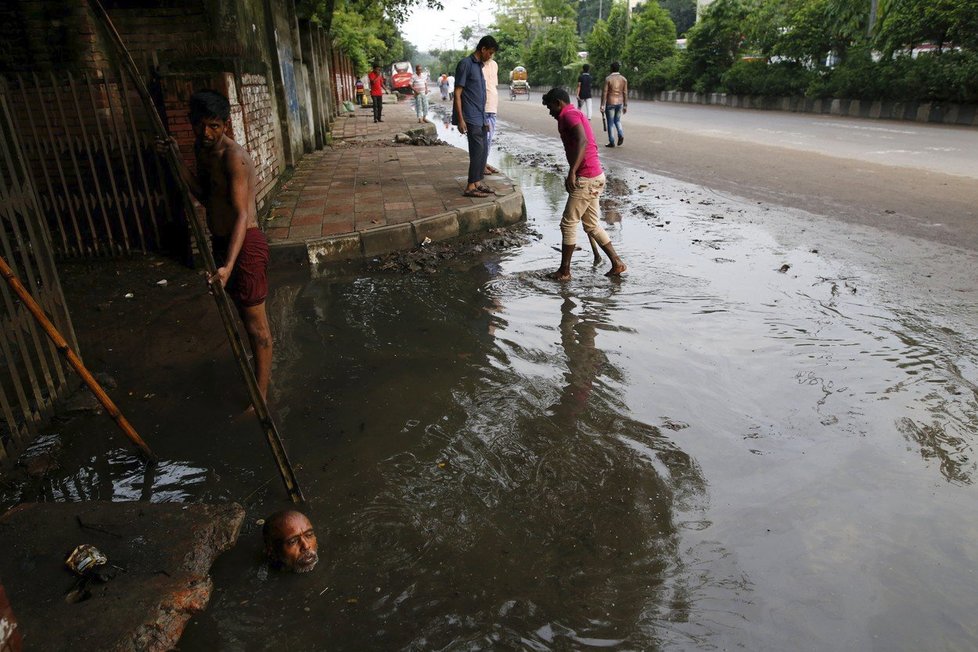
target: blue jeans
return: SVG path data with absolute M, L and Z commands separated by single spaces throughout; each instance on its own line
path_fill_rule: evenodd
M 623 131 L 621 123 L 621 119 L 623 104 L 606 105 L 605 110 L 608 137 L 611 144 L 615 144 L 615 141 L 612 130 L 613 126 L 617 129 L 617 134 L 619 138 L 623 138 Z
M 415 99 L 416 114 L 419 119 L 427 118 L 426 117 L 429 105 L 427 94 L 416 94 Z
M 470 123 L 466 122 L 466 134 L 468 142 L 469 159 L 468 178 L 468 183 L 477 183 L 483 179 L 488 153 L 485 125 L 480 123 Z

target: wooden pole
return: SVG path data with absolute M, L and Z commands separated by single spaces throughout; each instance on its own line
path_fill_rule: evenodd
M 155 462 L 157 458 L 85 366 L 41 308 L 19 280 L 4 258 L 0 255 L 0 273 L 37 321 L 58 350 L 79 375 L 123 432 L 141 451 L 149 461 Z
M 276 427 L 272 419 L 264 398 L 261 394 L 254 373 L 249 362 L 239 333 L 236 327 L 231 306 L 223 287 L 219 282 L 210 285 L 232 350 L 248 389 L 255 413 L 261 425 L 288 494 L 294 503 L 304 503 L 304 498 Z M 170 138 L 145 85 L 128 50 L 99 0 L 89 0 L 90 5 L 118 50 L 122 63 L 128 71 L 152 120 L 158 135 L 163 138 Z M 174 177 L 181 186 L 185 209 L 199 250 L 210 276 L 216 275 L 216 266 L 209 246 L 190 199 L 190 191 L 179 172 L 179 162 L 174 148 L 168 146 L 166 157 Z

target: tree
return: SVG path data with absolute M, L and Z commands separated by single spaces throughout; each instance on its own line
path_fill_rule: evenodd
M 641 11 L 633 19 L 631 29 L 628 34 L 622 56 L 625 68 L 636 73 L 639 82 L 655 63 L 675 54 L 676 50 L 676 29 L 667 11 L 657 4 L 650 4 L 642 7 Z
M 727 71 L 738 57 L 744 44 L 744 33 L 751 8 L 746 0 L 716 0 L 706 10 L 700 22 L 690 29 L 687 36 L 687 48 L 682 60 L 683 68 L 680 74 L 685 86 L 699 92 L 711 92 L 720 86 L 722 74 Z
M 533 41 L 528 53 L 526 65 L 531 76 L 531 83 L 535 86 L 552 86 L 570 84 L 570 74 L 563 67 L 577 60 L 578 42 L 575 23 L 569 21 L 546 25 Z
M 298 14 L 303 17 L 307 17 L 320 24 L 328 31 L 332 31 L 332 22 L 337 11 L 342 10 L 358 14 L 364 17 L 368 23 L 375 19 L 385 16 L 396 25 L 402 24 L 407 18 L 413 8 L 421 5 L 436 9 L 444 9 L 440 0 L 297 0 L 296 6 Z
M 608 29 L 607 21 L 601 20 L 596 23 L 586 40 L 586 46 L 588 53 L 588 60 L 591 65 L 595 79 L 604 76 L 610 71 L 610 64 L 619 58 L 618 46 L 613 42 Z
M 588 53 L 588 60 L 592 66 L 592 72 L 596 78 L 601 78 L 610 73 L 610 64 L 615 61 L 621 61 L 624 46 L 628 32 L 628 10 L 626 2 L 609 0 L 610 8 L 608 20 L 598 20 L 585 42 Z
M 575 19 L 577 15 L 576 4 L 573 0 L 534 0 L 534 5 L 540 17 L 545 21 L 551 24 L 555 24 L 562 21 Z
M 586 39 L 594 27 L 598 20 L 606 19 L 610 4 L 609 0 L 579 0 L 578 4 L 577 23 L 578 33 L 581 37 Z
M 613 43 L 619 48 L 618 57 L 620 59 L 620 51 L 624 44 L 628 34 L 629 28 L 629 9 L 627 0 L 615 0 L 612 4 L 607 21 L 608 27 L 608 31 Z
M 470 26 L 464 26 L 459 30 L 459 35 L 462 40 L 467 50 L 470 46 L 470 42 L 473 38 L 474 34 L 474 28 Z
M 940 53 L 948 43 L 960 46 L 975 45 L 978 39 L 978 0 L 890 0 L 881 5 L 879 20 L 876 27 L 876 45 L 888 56 L 899 50 L 910 50 L 923 43 L 934 43 Z
M 495 17 L 495 23 L 490 27 L 499 45 L 499 49 L 495 58 L 501 71 L 508 71 L 518 65 L 525 65 L 527 53 L 532 40 L 528 23 L 507 14 L 500 14 Z
M 668 11 L 670 17 L 675 25 L 677 35 L 681 37 L 696 23 L 696 0 L 659 0 L 659 5 Z

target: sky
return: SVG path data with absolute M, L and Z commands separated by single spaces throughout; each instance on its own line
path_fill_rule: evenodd
M 463 45 L 458 34 L 460 29 L 468 25 L 473 27 L 475 37 L 479 38 L 488 32 L 488 26 L 493 22 L 497 3 L 493 0 L 441 0 L 444 6 L 444 10 L 433 10 L 423 6 L 415 8 L 408 19 L 400 28 L 403 38 L 412 43 L 418 50 L 423 52 L 432 49 L 462 49 Z

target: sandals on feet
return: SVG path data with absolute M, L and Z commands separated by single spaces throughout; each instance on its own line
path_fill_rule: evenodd
M 496 194 L 494 190 L 490 187 L 484 184 L 480 184 L 475 189 L 481 192 L 491 194 Z
M 477 189 L 467 190 L 463 192 L 463 197 L 480 198 L 485 198 L 490 196 L 490 194 L 481 190 Z

